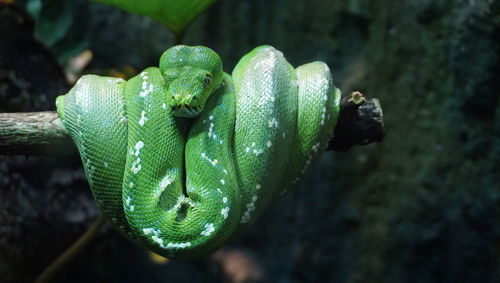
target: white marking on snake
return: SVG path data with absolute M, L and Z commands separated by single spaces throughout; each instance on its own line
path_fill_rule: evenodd
M 110 79 L 109 82 L 114 82 L 116 84 L 126 81 L 124 79 L 120 78 L 116 78 L 114 79 Z
M 151 93 L 153 89 L 153 85 L 152 84 L 148 84 L 146 80 L 150 77 L 147 76 L 147 72 L 141 72 L 140 76 L 143 80 L 141 86 L 141 91 L 139 94 L 139 96 L 144 97 L 150 93 Z
M 162 180 L 159 185 L 161 187 L 159 188 L 165 189 L 168 185 L 172 184 L 172 183 L 168 176 L 165 176 Z
M 77 83 L 77 87 L 76 89 L 75 96 L 76 104 L 82 107 L 82 109 L 86 109 L 90 107 L 91 99 L 90 100 L 87 94 L 89 93 L 93 93 L 90 91 L 90 85 L 83 82 L 83 80 L 79 80 Z
M 191 242 L 174 243 L 170 242 L 169 242 L 166 247 L 167 248 L 183 248 L 191 246 Z
M 208 135 L 209 138 L 212 138 L 213 135 L 214 140 L 216 136 L 213 129 L 214 127 L 214 123 L 210 123 L 210 125 Z
M 269 142 L 268 140 L 267 145 L 268 148 L 272 146 L 272 142 L 270 140 Z
M 308 157 L 308 158 L 302 170 L 301 171 L 302 174 L 304 174 L 311 163 L 311 161 L 313 157 L 313 156 L 311 153 Z
M 156 242 L 157 243 L 163 248 L 165 248 L 165 246 L 163 244 L 163 238 L 162 240 L 159 236 L 160 234 L 160 230 L 156 230 L 153 228 L 145 228 L 144 227 L 143 232 L 146 236 L 150 234 L 153 234 L 152 238 L 151 236 L 152 241 Z
M 143 141 L 138 141 L 135 146 L 136 151 L 134 153 L 135 156 L 139 156 L 140 152 L 140 151 L 144 146 L 145 145 Z
M 219 161 L 217 159 L 213 159 L 213 160 L 208 157 L 204 151 L 202 154 L 201 152 L 201 157 L 209 162 L 215 167 L 218 163 Z
M 170 177 L 166 176 L 160 181 L 158 188 L 157 186 L 153 192 L 153 198 L 159 198 L 164 191 L 165 191 L 166 187 L 173 183 L 172 182 L 169 178 Z
M 142 167 L 140 163 L 141 159 L 139 158 L 137 158 L 132 164 L 131 171 L 135 174 L 136 174 L 140 171 Z
M 313 144 L 312 150 L 316 153 L 317 153 L 320 145 L 320 142 L 316 143 L 314 146 Z
M 159 237 L 155 235 L 151 237 L 153 241 L 157 243 L 162 247 L 164 247 L 163 244 L 163 239 L 162 239 Z
M 141 117 L 139 121 L 138 120 L 138 124 L 141 126 L 144 126 L 145 122 L 148 120 L 146 116 L 145 117 L 145 112 L 144 109 L 141 113 Z
M 223 179 L 220 180 L 221 184 L 225 185 L 223 184 L 225 184 L 225 180 Z
M 253 152 L 256 156 L 258 156 L 263 153 L 263 150 L 261 149 L 254 149 Z
M 241 219 L 240 223 L 246 223 L 250 221 L 252 212 L 256 209 L 255 204 L 258 198 L 255 194 L 252 198 L 251 202 L 246 205 L 246 210 L 243 215 Z
M 210 236 L 211 233 L 215 231 L 215 229 L 213 223 L 209 223 L 205 224 L 204 228 L 206 229 L 201 232 L 201 235 L 206 236 Z
M 223 219 L 227 219 L 229 210 L 229 207 L 226 207 L 221 210 L 221 215 L 225 218 Z
M 145 81 L 143 81 L 141 87 L 141 91 L 139 95 L 140 97 L 144 97 L 151 93 L 153 93 L 152 92 L 154 88 L 153 84 L 149 84 Z
M 227 203 L 228 202 L 228 198 L 227 197 L 223 197 L 222 201 L 223 199 L 223 203 Z

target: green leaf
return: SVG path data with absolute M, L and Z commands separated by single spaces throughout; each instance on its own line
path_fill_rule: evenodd
M 39 16 L 42 8 L 42 5 L 41 0 L 28 0 L 26 4 L 26 9 L 31 15 L 34 19 L 38 19 Z
M 136 0 L 95 0 L 95 1 L 115 6 L 129 12 L 147 16 L 152 18 L 160 22 L 175 34 L 178 35 L 182 34 L 187 27 L 191 22 L 195 18 L 217 0 Z

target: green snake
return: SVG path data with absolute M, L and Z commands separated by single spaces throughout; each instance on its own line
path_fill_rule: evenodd
M 340 91 L 334 86 L 329 68 L 324 62 L 308 63 L 295 69 L 287 61 L 281 52 L 270 46 L 260 46 L 245 55 L 234 68 L 231 76 L 223 71 L 222 61 L 216 52 L 206 47 L 178 45 L 166 50 L 160 58 L 159 68 L 150 67 L 127 81 L 118 78 L 84 75 L 68 93 L 57 98 L 56 105 L 60 117 L 78 148 L 93 195 L 104 215 L 110 218 L 115 227 L 130 239 L 161 255 L 174 259 L 195 259 L 214 251 L 239 231 L 254 222 L 257 217 L 299 180 L 311 163 L 325 148 L 332 134 L 338 116 Z

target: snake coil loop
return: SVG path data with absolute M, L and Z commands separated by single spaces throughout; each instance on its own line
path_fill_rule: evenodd
M 159 68 L 150 67 L 128 81 L 120 79 L 90 75 L 83 76 L 67 94 L 57 98 L 56 103 L 59 115 L 78 148 L 92 192 L 102 212 L 112 220 L 116 228 L 129 238 L 153 251 L 170 258 L 181 259 L 198 258 L 218 248 L 237 231 L 253 223 L 260 214 L 300 179 L 312 162 L 325 148 L 332 134 L 338 116 L 340 91 L 334 86 L 329 68 L 322 62 L 309 63 L 295 69 L 287 62 L 282 53 L 270 46 L 257 47 L 241 59 L 230 76 L 222 71 L 222 61 L 214 51 L 206 47 L 181 45 L 170 48 L 161 56 Z

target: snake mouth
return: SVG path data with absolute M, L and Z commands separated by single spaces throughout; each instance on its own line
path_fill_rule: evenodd
M 199 114 L 201 113 L 202 107 L 200 106 L 192 106 L 184 104 L 175 106 L 172 107 L 173 115 L 175 116 L 189 118 L 195 117 Z

